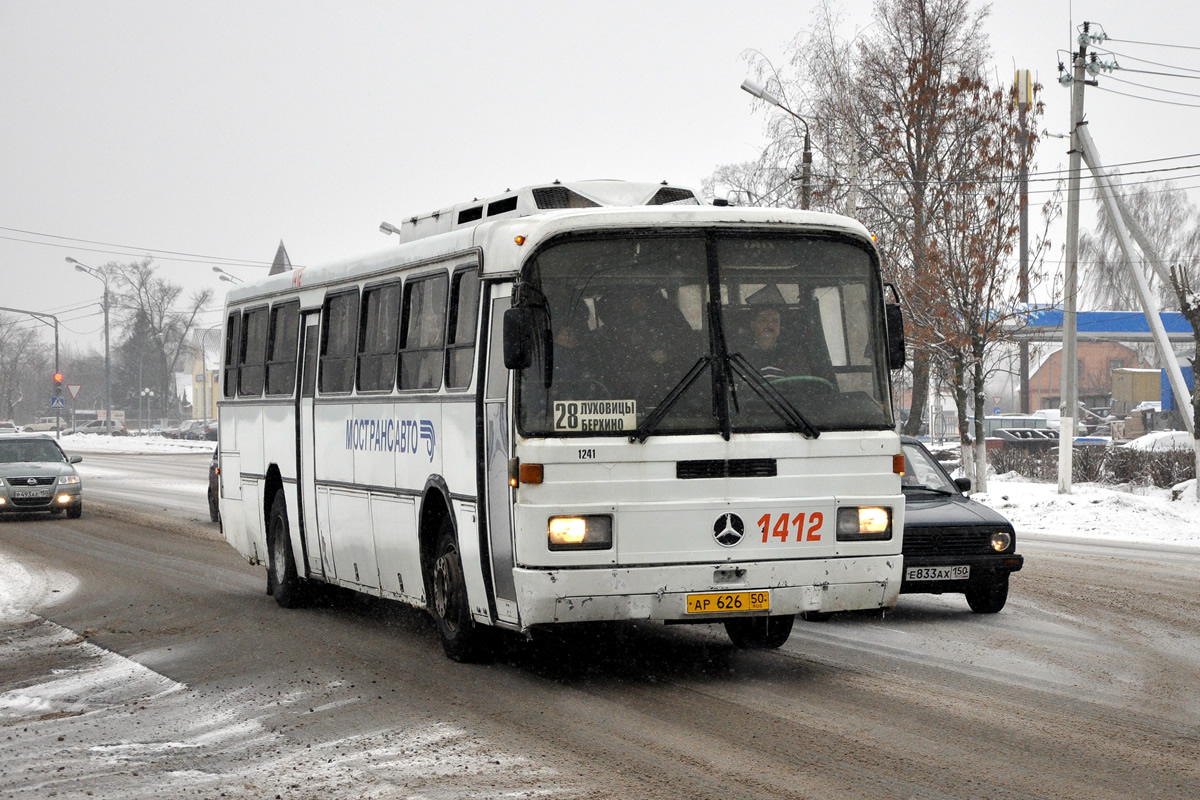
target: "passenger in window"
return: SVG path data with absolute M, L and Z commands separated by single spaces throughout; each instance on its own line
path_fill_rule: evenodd
M 639 398 L 642 402 L 657 403 L 679 381 L 699 356 L 701 343 L 698 335 L 687 322 L 679 308 L 666 299 L 658 288 L 645 286 L 619 286 L 608 289 L 598 301 L 597 310 L 602 326 L 598 332 L 599 344 L 609 365 L 609 388 L 621 398 Z
M 569 316 L 562 322 L 553 325 L 553 383 L 556 388 L 555 396 L 568 400 L 568 395 L 580 399 L 584 398 L 583 392 L 590 398 L 600 387 L 597 372 L 599 363 L 590 331 L 582 314 Z
M 780 346 L 780 338 L 782 330 L 781 309 L 774 305 L 760 305 L 753 314 L 749 326 L 750 341 L 744 352 L 746 359 L 758 370 L 761 375 L 769 380 L 803 374 L 801 361 L 794 350 Z
M 835 378 L 824 338 L 820 330 L 819 312 L 814 302 L 806 302 L 802 296 L 798 304 L 787 304 L 777 286 L 770 283 L 747 298 L 747 305 L 753 309 L 748 327 L 740 333 L 745 344 L 741 349 L 742 355 L 766 378 L 773 381 L 793 377 L 812 377 L 836 388 Z

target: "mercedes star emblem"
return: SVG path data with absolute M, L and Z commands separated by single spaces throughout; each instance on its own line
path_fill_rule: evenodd
M 719 517 L 713 527 L 714 537 L 718 543 L 724 547 L 731 547 L 736 545 L 742 540 L 745 530 L 744 522 L 734 513 L 726 513 Z

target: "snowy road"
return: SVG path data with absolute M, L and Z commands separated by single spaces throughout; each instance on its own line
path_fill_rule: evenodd
M 381 603 L 336 597 L 316 608 L 284 612 L 265 595 L 263 573 L 242 563 L 208 523 L 135 524 L 106 510 L 80 520 L 0 518 L 0 797 L 107 797 L 458 798 L 463 797 L 824 798 L 1187 798 L 1200 786 L 1200 555 L 1197 550 L 1023 539 L 1026 568 L 1015 576 L 1009 605 L 999 616 L 973 616 L 961 597 L 905 596 L 892 616 L 844 615 L 827 623 L 801 624 L 779 652 L 736 652 L 719 628 L 640 625 L 541 642 L 515 642 L 493 666 L 457 665 L 445 659 L 430 621 L 422 613 Z

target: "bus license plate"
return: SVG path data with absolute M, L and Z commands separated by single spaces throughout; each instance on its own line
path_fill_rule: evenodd
M 906 569 L 905 579 L 911 581 L 956 580 L 965 580 L 970 578 L 970 567 L 966 565 L 956 565 L 954 566 L 922 567 L 910 567 Z
M 745 591 L 736 592 L 693 594 L 687 595 L 687 610 L 688 614 L 705 613 L 751 611 L 767 611 L 770 607 L 769 591 Z

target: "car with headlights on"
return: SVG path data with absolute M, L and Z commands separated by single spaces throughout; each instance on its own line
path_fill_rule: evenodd
M 12 434 L 0 438 L 0 512 L 38 512 L 65 513 L 70 519 L 80 518 L 82 511 L 82 482 L 74 466 L 83 459 L 79 456 L 67 456 L 55 440 L 43 434 Z
M 963 593 L 971 610 L 977 613 L 997 613 L 1004 607 L 1008 596 L 1010 574 L 1023 567 L 1023 557 L 1016 553 L 1015 531 L 1010 522 L 997 512 L 967 497 L 970 486 L 970 478 L 954 479 L 927 449 L 915 438 L 901 437 L 906 469 L 900 485 L 906 501 L 902 549 L 904 566 L 901 593 Z

